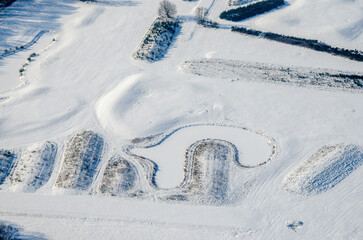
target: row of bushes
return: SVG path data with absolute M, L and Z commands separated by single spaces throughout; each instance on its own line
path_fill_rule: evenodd
M 203 21 L 198 21 L 197 23 L 207 28 L 219 28 L 219 24 L 217 22 L 209 20 L 201 20 Z
M 0 0 L 0 7 L 5 7 L 9 6 L 14 2 L 17 0 Z
M 169 48 L 173 41 L 181 26 L 179 21 L 171 18 L 158 18 L 152 25 L 142 41 L 136 52 L 134 52 L 133 56 L 135 59 L 146 60 L 151 62 L 159 60 L 164 57 Z
M 304 47 L 318 51 L 323 52 L 329 53 L 335 55 L 345 57 L 357 61 L 363 61 L 363 52 L 356 50 L 352 50 L 341 48 L 333 47 L 322 42 L 315 40 L 300 38 L 289 36 L 268 32 L 264 32 L 246 28 L 242 27 L 232 27 L 232 31 L 238 32 L 250 35 L 262 37 L 271 40 L 293 45 Z
M 220 18 L 223 19 L 233 21 L 241 21 L 241 20 L 249 18 L 272 10 L 283 5 L 284 4 L 284 0 L 267 0 L 259 2 L 258 2 L 234 9 L 229 10 L 225 11 L 220 14 Z
M 346 74 L 340 73 L 336 74 L 324 73 L 319 73 L 320 76 L 326 76 L 335 78 L 348 79 L 353 81 L 355 85 L 356 85 L 361 88 L 363 88 L 363 75 L 351 74 Z

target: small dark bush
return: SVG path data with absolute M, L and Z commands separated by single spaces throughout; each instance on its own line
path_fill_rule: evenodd
M 219 28 L 219 24 L 216 22 L 208 20 L 206 20 L 199 23 L 200 24 L 205 27 L 210 28 Z

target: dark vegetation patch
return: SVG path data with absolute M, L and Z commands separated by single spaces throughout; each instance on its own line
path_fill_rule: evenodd
M 152 62 L 162 59 L 166 54 L 181 26 L 179 21 L 171 18 L 157 18 L 152 25 L 147 33 L 136 51 L 132 56 L 136 59 L 142 60 L 146 60 Z
M 10 173 L 12 169 L 14 160 L 15 158 L 15 154 L 8 150 L 0 150 L 0 185 L 3 184 L 6 178 Z
M 347 49 L 335 47 L 333 47 L 325 43 L 315 40 L 300 38 L 295 37 L 291 36 L 287 36 L 275 33 L 258 31 L 258 30 L 249 29 L 242 27 L 237 27 L 232 27 L 232 31 L 241 33 L 249 35 L 256 36 L 271 40 L 288 44 L 308 48 L 317 51 L 329 53 L 333 55 L 344 57 L 357 61 L 363 61 L 363 52 L 356 49 L 354 50 Z
M 12 3 L 16 1 L 17 0 L 0 0 L 0 8 L 3 7 L 7 7 L 11 5 Z
M 202 21 L 198 21 L 198 25 L 199 24 L 207 28 L 219 28 L 219 24 L 217 22 L 209 20 L 204 20 Z
M 45 238 L 38 233 L 24 233 L 24 231 L 21 227 L 14 225 L 10 223 L 4 222 L 0 222 L 0 239 L 3 240 L 43 240 L 47 239 Z
M 188 197 L 186 195 L 180 194 L 173 194 L 175 195 L 170 195 L 165 197 L 163 200 L 170 201 L 188 201 Z
M 32 53 L 27 59 L 27 61 L 23 64 L 19 70 L 19 75 L 20 77 L 24 76 L 24 73 L 27 66 L 28 66 L 30 62 L 32 62 L 37 55 L 36 53 Z
M 225 11 L 220 14 L 220 18 L 223 19 L 233 21 L 239 21 L 265 13 L 281 6 L 284 4 L 284 0 L 264 0 L 266 1 L 262 1 L 250 4 L 249 5 Z

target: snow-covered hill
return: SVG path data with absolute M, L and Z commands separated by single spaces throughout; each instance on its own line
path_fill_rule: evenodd
M 176 4 L 180 28 L 170 41 L 165 55 L 152 62 L 142 61 L 133 57 L 157 17 L 158 0 L 99 0 L 87 3 L 73 0 L 19 0 L 0 13 L 0 78 L 0 230 L 24 232 L 24 236 L 42 239 L 306 239 L 363 239 L 362 197 L 363 95 L 362 87 L 363 63 L 299 47 L 234 33 L 230 27 L 236 25 L 305 38 L 316 39 L 341 48 L 363 50 L 362 1 L 333 0 L 329 1 L 287 0 L 284 7 L 244 21 L 235 23 L 219 19 L 219 13 L 232 7 L 229 0 L 170 1 Z M 219 22 L 219 29 L 205 28 L 197 24 L 193 14 L 198 7 L 208 8 L 208 19 Z

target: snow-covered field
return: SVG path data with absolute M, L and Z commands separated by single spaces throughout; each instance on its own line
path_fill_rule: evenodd
M 19 0 L 0 13 L 0 53 L 32 42 L 27 48 L 0 59 L 0 230 L 17 231 L 22 236 L 40 239 L 363 239 L 363 191 L 362 187 L 363 105 L 362 90 L 352 85 L 352 79 L 336 79 L 338 74 L 363 76 L 363 63 L 307 49 L 233 33 L 229 27 L 237 25 L 294 36 L 315 39 L 344 48 L 363 50 L 362 1 L 333 0 L 329 1 L 289 0 L 283 8 L 237 23 L 218 19 L 220 12 L 231 8 L 228 0 L 172 1 L 177 7 L 181 28 L 164 57 L 154 62 L 136 60 L 132 56 L 157 16 L 158 0 L 99 0 L 92 4 L 73 0 Z M 220 22 L 220 29 L 208 29 L 196 24 L 193 13 L 198 6 L 207 7 L 209 19 Z M 40 31 L 48 31 L 33 44 L 33 40 Z M 309 82 L 299 82 L 298 75 L 308 78 Z M 321 72 L 328 73 L 320 80 L 316 78 Z M 187 63 L 198 63 L 191 68 Z M 278 81 L 269 81 L 272 75 Z M 27 61 L 32 52 L 36 55 Z
M 188 126 L 177 129 L 168 134 L 161 140 L 157 143 L 150 146 L 145 146 L 142 148 L 137 148 L 132 150 L 133 153 L 155 161 L 158 165 L 158 171 L 156 175 L 156 181 L 157 185 L 163 188 L 171 188 L 180 185 L 184 176 L 179 170 L 183 168 L 185 161 L 185 154 L 187 149 L 196 142 L 202 139 L 222 139 L 235 145 L 238 151 L 239 158 L 238 161 L 242 166 L 253 167 L 269 161 L 273 154 L 274 150 L 274 146 L 270 139 L 266 138 L 248 130 L 235 127 L 207 125 L 196 125 L 194 126 Z

